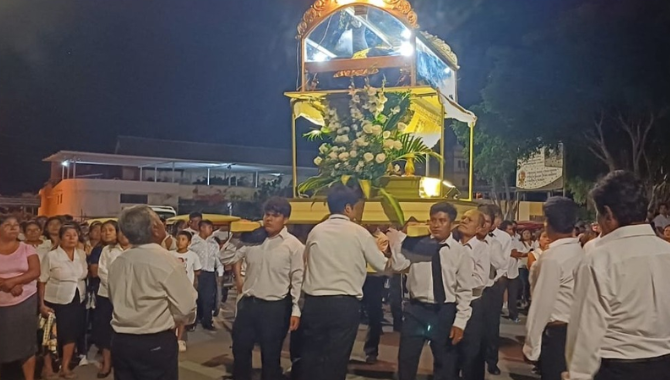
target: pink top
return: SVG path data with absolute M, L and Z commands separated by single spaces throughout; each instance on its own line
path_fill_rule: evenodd
M 28 271 L 29 267 L 28 261 L 28 257 L 32 255 L 37 255 L 36 251 L 33 247 L 20 242 L 19 248 L 14 253 L 7 255 L 0 254 L 0 278 L 12 278 L 23 274 Z M 20 296 L 16 297 L 9 293 L 0 290 L 0 307 L 4 307 L 16 305 L 21 303 L 32 296 L 37 293 L 37 282 L 36 280 L 24 285 L 23 286 L 23 292 Z

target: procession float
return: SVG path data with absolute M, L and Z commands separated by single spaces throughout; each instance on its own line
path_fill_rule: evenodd
M 460 211 L 473 207 L 473 187 L 472 148 L 470 152 L 468 188 L 462 193 L 445 177 L 445 120 L 452 119 L 467 123 L 470 127 L 470 147 L 472 147 L 476 116 L 458 104 L 457 92 L 458 58 L 446 42 L 420 29 L 416 14 L 407 0 L 317 0 L 304 15 L 298 27 L 300 70 L 297 91 L 284 93 L 289 98 L 292 111 L 293 175 L 292 224 L 315 224 L 327 217 L 328 211 L 323 199 L 329 187 L 339 183 L 355 188 L 364 199 L 358 209 L 360 224 L 401 224 L 410 217 L 427 221 L 430 206 L 440 200 L 450 200 Z M 317 176 L 300 181 L 298 170 L 298 145 L 301 139 L 318 141 L 312 158 L 319 171 Z

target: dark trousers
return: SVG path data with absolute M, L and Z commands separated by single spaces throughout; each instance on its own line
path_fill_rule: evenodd
M 302 379 L 302 364 L 301 356 L 303 351 L 304 341 L 303 334 L 304 336 L 304 329 L 301 322 L 301 324 L 297 330 L 290 333 L 290 358 L 292 363 L 290 380 L 297 380 Z
M 214 272 L 201 271 L 201 272 L 198 278 L 198 289 L 197 310 L 198 318 L 204 327 L 213 327 L 212 317 L 215 306 L 216 300 L 217 286 L 216 277 L 216 273 Z
M 368 275 L 363 286 L 363 292 L 364 296 L 362 302 L 362 306 L 366 310 L 368 318 L 368 330 L 364 348 L 365 354 L 368 356 L 378 357 L 378 348 L 382 331 L 383 312 L 382 305 L 382 299 L 386 277 Z
M 485 327 L 483 302 L 481 298 L 471 301 L 472 314 L 467 324 L 464 334 L 463 340 L 456 346 L 458 355 L 455 378 L 459 375 L 459 369 L 462 374 L 462 380 L 484 380 L 485 376 L 484 371 L 484 359 L 481 348 L 483 340 Z
M 647 380 L 670 380 L 670 355 L 661 356 L 661 357 L 637 360 L 628 360 L 602 359 L 600 368 L 593 380 L 630 380 L 634 379 Z
M 519 290 L 520 295 L 519 299 L 523 302 L 528 303 L 531 297 L 530 293 L 529 274 L 529 269 L 525 268 L 519 268 L 519 278 L 521 283 L 520 288 L 520 292 Z
M 282 370 L 280 361 L 283 343 L 288 331 L 292 305 L 290 297 L 279 301 L 266 301 L 251 297 L 245 297 L 238 303 L 236 316 L 232 331 L 234 363 L 233 375 L 235 380 L 250 380 L 252 373 L 252 352 L 256 343 L 260 344 L 262 361 L 262 380 L 277 380 L 282 379 Z
M 323 296 L 319 297 L 306 295 L 302 314 L 303 334 L 303 342 L 301 375 L 303 380 L 342 380 L 346 378 L 348 364 L 358 328 L 360 316 L 360 301 L 354 296 Z
M 412 301 L 405 307 L 403 327 L 401 334 L 398 361 L 398 380 L 415 380 L 422 351 L 426 341 L 430 342 L 434 363 L 434 380 L 447 380 L 456 379 L 456 350 L 449 338 L 456 312 L 455 304 L 436 305 Z
M 567 370 L 567 366 L 565 356 L 565 352 L 568 324 L 553 326 L 547 326 L 543 333 L 540 358 L 539 359 L 539 367 L 542 380 L 561 380 L 561 374 Z
M 496 281 L 493 286 L 485 289 L 482 297 L 484 308 L 484 318 L 485 322 L 484 337 L 484 344 L 482 348 L 484 351 L 484 358 L 489 367 L 497 366 L 498 362 L 499 339 L 500 331 L 500 319 L 503 300 L 503 295 L 506 285 L 507 279 L 503 277 Z
M 390 283 L 389 300 L 393 322 L 393 327 L 394 331 L 401 331 L 403 322 L 403 310 L 402 306 L 403 300 L 403 285 L 402 287 L 403 278 L 402 280 L 403 275 L 399 274 L 395 274 L 390 277 Z
M 115 380 L 178 380 L 178 350 L 177 339 L 173 330 L 159 333 L 142 335 L 119 334 L 115 333 L 112 339 L 112 357 Z
M 519 277 L 512 279 L 507 279 L 506 283 L 506 287 L 508 295 L 508 303 L 509 319 L 516 320 L 519 316 L 517 302 L 519 298 L 519 294 L 521 289 L 521 281 Z

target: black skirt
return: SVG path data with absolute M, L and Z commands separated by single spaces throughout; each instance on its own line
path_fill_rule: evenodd
M 55 304 L 49 302 L 45 302 L 46 306 L 54 310 L 57 324 L 57 334 L 58 346 L 61 348 L 67 344 L 77 343 L 85 332 L 86 314 L 85 302 L 80 302 L 80 298 L 78 290 L 77 290 L 71 302 L 67 305 Z
M 35 337 L 37 326 L 37 314 L 35 310 L 38 303 L 38 296 L 35 294 L 24 301 L 16 305 L 4 307 L 0 307 L 0 364 L 12 362 L 27 359 L 34 355 L 37 350 L 37 346 Z
M 96 346 L 101 349 L 110 349 L 113 330 L 111 326 L 111 323 L 113 311 L 113 307 L 109 299 L 98 295 L 96 301 L 95 315 L 93 325 L 93 341 Z

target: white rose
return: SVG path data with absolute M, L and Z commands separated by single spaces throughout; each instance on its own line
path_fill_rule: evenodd
M 358 131 L 359 127 L 357 124 L 353 124 L 351 127 L 352 130 L 354 131 Z
M 328 157 L 331 159 L 336 160 L 338 158 L 338 154 L 334 151 L 330 153 Z
M 394 148 L 395 144 L 395 140 L 387 139 L 388 140 L 384 140 L 383 145 L 384 148 L 386 149 L 390 149 Z
M 367 90 L 367 94 L 372 97 L 376 95 L 377 93 L 377 89 L 373 87 L 369 87 Z
M 400 133 L 402 133 L 406 130 L 408 126 L 404 123 L 400 122 L 399 124 L 398 122 L 397 128 Z
M 323 154 L 327 153 L 329 150 L 328 144 L 323 143 L 319 148 L 319 152 Z
M 351 158 L 356 158 L 358 156 L 358 152 L 354 150 L 352 150 L 349 154 Z
M 347 135 L 340 135 L 334 139 L 334 142 L 339 143 L 346 143 L 350 141 Z
M 393 108 L 392 107 L 391 112 L 394 116 L 395 115 L 399 113 L 400 113 L 401 110 L 399 106 L 397 106 Z
M 365 138 L 366 137 L 361 137 L 357 139 L 356 142 L 358 146 L 363 147 L 368 146 L 369 144 Z
M 394 149 L 399 150 L 403 148 L 403 145 L 401 141 L 397 140 L 394 143 Z
M 369 152 L 368 152 L 364 154 L 363 157 L 365 161 L 366 162 L 370 162 L 375 158 L 373 154 Z
M 314 160 L 314 164 L 319 167 L 322 162 L 323 161 L 321 157 L 316 157 Z
M 337 169 L 338 169 L 342 166 L 340 165 L 342 164 L 339 163 L 335 164 L 334 168 Z
M 349 157 L 349 153 L 343 152 L 344 153 L 340 153 L 338 157 L 341 161 L 346 161 Z
M 382 135 L 383 129 L 382 127 L 378 125 L 374 125 L 372 128 L 372 134 L 376 136 Z
M 384 139 L 386 139 L 390 138 L 391 134 L 391 132 L 389 131 L 384 131 L 382 135 Z
M 365 124 L 363 127 L 363 131 L 368 134 L 373 134 L 374 128 L 374 127 L 371 123 L 369 124 Z
M 376 101 L 382 105 L 384 105 L 387 101 L 388 100 L 384 94 L 383 93 L 378 96 L 378 100 Z
M 376 157 L 375 159 L 377 163 L 382 164 L 386 159 L 386 155 L 383 153 L 379 153 Z
M 352 101 L 355 103 L 360 103 L 360 97 L 359 95 L 355 95 L 352 97 Z

